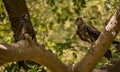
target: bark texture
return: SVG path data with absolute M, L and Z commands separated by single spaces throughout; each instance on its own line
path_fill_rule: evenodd
M 67 72 L 69 71 L 66 65 L 61 62 L 57 57 L 55 54 L 50 51 L 46 51 L 48 50 L 44 49 L 44 45 L 40 45 L 40 46 L 33 44 L 32 45 L 30 41 L 22 40 L 16 43 L 10 44 L 12 45 L 4 44 L 0 44 L 0 65 L 2 65 L 9 62 L 12 62 L 24 60 L 30 60 L 40 64 L 44 65 L 53 72 Z

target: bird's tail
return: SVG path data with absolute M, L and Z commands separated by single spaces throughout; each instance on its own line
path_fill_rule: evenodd
M 120 42 L 119 41 L 115 41 L 115 40 L 111 43 L 114 44 L 120 44 Z
M 104 57 L 108 59 L 109 61 L 112 57 L 112 54 L 110 50 L 108 49 L 109 50 L 105 53 Z

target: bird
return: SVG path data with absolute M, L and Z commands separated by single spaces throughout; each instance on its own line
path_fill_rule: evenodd
M 85 24 L 85 23 L 82 17 L 81 16 L 76 19 L 77 28 L 76 33 L 80 39 L 89 43 L 92 43 L 96 41 L 99 36 L 101 32 L 97 30 L 94 26 Z M 109 61 L 112 57 L 112 54 L 110 50 L 108 48 L 108 51 L 106 52 L 104 56 L 105 56 L 105 59 L 106 57 Z M 112 44 L 120 44 L 120 42 L 117 41 L 113 41 Z

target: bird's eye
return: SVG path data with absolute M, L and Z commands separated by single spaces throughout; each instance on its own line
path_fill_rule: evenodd
M 78 18 L 75 20 L 78 21 L 80 19 Z

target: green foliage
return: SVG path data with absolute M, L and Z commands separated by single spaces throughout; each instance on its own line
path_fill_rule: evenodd
M 54 50 L 59 54 L 57 55 L 62 55 L 63 54 L 63 50 L 74 48 L 72 45 L 72 43 L 75 41 L 72 39 L 68 38 L 64 40 L 66 41 L 62 43 L 55 43 L 54 47 L 53 45 Z
M 19 72 L 19 68 L 17 64 L 11 63 L 13 64 L 9 64 L 5 66 L 4 72 L 9 72 L 7 71 L 12 72 Z
M 9 22 L 7 13 L 5 9 L 4 5 L 1 0 L 0 1 L 0 42 L 4 42 L 11 43 L 13 41 L 12 36 L 12 32 L 10 28 L 10 22 Z
M 4 72 L 25 72 L 25 71 L 22 67 L 20 70 L 18 64 L 14 63 L 10 63 L 4 66 Z M 27 72 L 38 72 L 45 71 L 45 67 L 37 64 L 30 63 L 26 63 L 24 64 L 28 67 Z
M 88 24 L 95 26 L 98 30 L 102 31 L 105 25 L 106 20 L 111 16 L 119 5 L 119 0 L 26 0 L 27 5 L 30 13 L 32 23 L 36 32 L 37 36 L 38 42 L 42 44 L 43 42 L 46 46 L 46 49 L 49 49 L 56 53 L 61 60 L 66 63 L 72 63 L 78 60 L 83 57 L 86 52 L 91 45 L 87 43 L 82 41 L 77 38 L 75 34 L 76 32 L 76 28 L 75 19 L 79 16 L 85 17 L 84 18 L 85 22 Z M 13 42 L 13 38 L 12 36 L 13 34 L 10 28 L 10 22 L 9 22 L 7 13 L 3 4 L 1 0 L 0 1 L 0 42 L 5 42 L 9 43 Z M 18 66 L 15 64 L 9 64 L 5 66 L 5 72 L 18 72 L 15 70 L 18 70 Z M 43 65 L 42 68 L 36 65 L 27 64 L 30 69 L 29 68 L 28 72 L 39 72 L 43 69 Z M 107 61 L 104 59 L 102 59 L 98 66 L 103 65 Z M 114 55 L 113 53 L 113 58 L 115 58 L 119 57 L 119 54 L 115 53 Z M 111 46 L 112 49 L 110 50 L 114 51 L 114 46 Z M 119 40 L 120 38 L 120 36 L 119 36 L 115 39 Z

